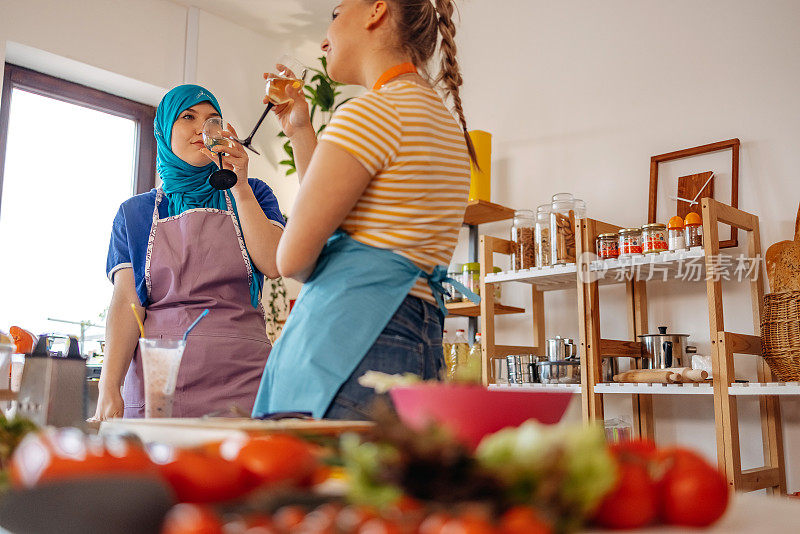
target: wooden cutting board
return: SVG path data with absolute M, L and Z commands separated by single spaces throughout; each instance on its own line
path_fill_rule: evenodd
M 770 287 L 772 293 L 800 290 L 800 208 L 799 206 L 796 220 L 794 241 L 781 241 L 770 246 L 767 250 L 765 256 L 766 269 Z

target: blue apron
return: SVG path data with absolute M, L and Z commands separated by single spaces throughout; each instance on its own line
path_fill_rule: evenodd
M 438 265 L 430 275 L 409 260 L 389 250 L 377 248 L 358 242 L 340 230 L 328 240 L 321 253 L 315 270 L 303 287 L 279 339 L 271 351 L 256 399 L 252 415 L 257 418 L 276 412 L 309 412 L 316 418 L 323 417 L 338 390 L 350 376 L 380 335 L 411 290 L 419 276 L 425 277 L 443 313 L 447 314 L 442 297 L 445 293 L 442 282 L 451 283 L 477 304 L 480 300 L 476 295 L 446 276 L 446 269 Z

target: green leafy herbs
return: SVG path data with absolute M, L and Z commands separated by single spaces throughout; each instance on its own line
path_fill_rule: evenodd
M 37 430 L 37 426 L 31 421 L 25 418 L 16 416 L 11 419 L 6 418 L 4 414 L 0 411 L 0 493 L 6 488 L 8 483 L 7 471 L 8 463 L 15 449 L 26 435 L 31 432 Z
M 339 83 L 330 78 L 327 69 L 327 60 L 324 56 L 319 58 L 320 68 L 311 68 L 313 75 L 304 88 L 305 94 L 310 106 L 309 110 L 311 121 L 315 125 L 317 136 L 323 132 L 330 120 L 332 113 L 351 99 L 339 99 L 342 93 L 340 89 L 344 84 Z M 287 167 L 286 176 L 290 176 L 297 171 L 292 148 L 290 140 L 286 140 L 283 145 L 283 150 L 287 157 L 278 163 Z M 278 138 L 286 138 L 285 133 L 279 132 Z
M 615 483 L 617 474 L 613 459 L 607 448 L 603 430 L 598 426 L 564 425 L 546 426 L 533 421 L 529 421 L 517 428 L 503 430 L 485 438 L 476 451 L 476 458 L 481 465 L 501 478 L 505 482 L 508 499 L 514 504 L 533 503 L 556 518 L 559 530 L 568 531 L 578 528 L 582 522 L 595 508 Z

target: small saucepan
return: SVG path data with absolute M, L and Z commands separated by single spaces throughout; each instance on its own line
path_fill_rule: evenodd
M 648 369 L 665 369 L 673 367 L 691 366 L 691 362 L 685 362 L 686 349 L 691 347 L 687 345 L 688 334 L 667 334 L 667 326 L 658 327 L 659 333 L 638 336 L 642 342 L 643 368 Z

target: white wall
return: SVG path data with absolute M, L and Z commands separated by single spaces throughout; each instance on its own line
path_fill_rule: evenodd
M 566 0 L 555 2 L 544 0 L 462 1 L 458 42 L 465 83 L 463 95 L 470 127 L 494 133 L 493 200 L 515 208 L 534 208 L 554 193 L 567 190 L 588 202 L 590 217 L 626 226 L 644 224 L 647 216 L 649 158 L 653 155 L 736 137 L 741 140 L 739 207 L 760 216 L 763 248 L 776 241 L 791 238 L 800 195 L 800 98 L 800 1 L 694 0 Z M 702 353 L 709 354 L 710 340 L 704 283 L 671 283 L 648 285 L 650 326 L 669 325 L 672 331 L 690 333 Z M 685 443 L 700 448 L 712 459 L 715 454 L 712 399 L 703 397 L 656 398 L 657 437 L 660 441 Z M 717 170 L 721 198 L 729 198 L 730 156 L 720 155 L 686 160 L 662 167 L 660 203 L 680 175 L 709 170 Z M 547 294 L 548 335 L 578 335 L 575 290 Z M 798 400 L 782 400 L 790 489 L 796 490 L 800 473 L 800 421 Z M 741 401 L 743 462 L 750 468 L 761 463 L 761 440 L 756 401 Z M 753 333 L 747 289 L 736 284 L 725 284 L 727 330 Z M 602 288 L 602 337 L 622 339 L 627 335 L 621 289 Z M 531 343 L 530 316 L 499 318 L 498 340 L 506 345 Z M 507 284 L 504 302 L 525 306 L 529 301 L 529 289 Z M 629 400 L 607 398 L 607 414 L 630 412 Z M 508 235 L 508 225 L 494 224 L 481 229 L 496 235 Z M 751 357 L 740 357 L 744 376 L 753 369 Z M 466 259 L 466 244 L 463 238 L 455 260 Z M 664 222 L 671 213 L 666 205 L 658 217 Z
M 85 0 L 78 2 L 55 0 L 0 0 L 0 58 L 114 93 L 156 106 L 160 98 L 169 89 L 184 82 L 184 60 L 187 54 L 186 43 L 188 8 L 166 0 Z M 263 79 L 260 75 L 283 47 L 278 39 L 263 35 L 200 10 L 196 51 L 189 49 L 189 54 L 197 57 L 197 78 L 185 81 L 206 86 L 220 99 L 225 117 L 245 136 L 262 112 Z M 274 137 L 278 130 L 268 118 L 253 143 L 263 155 L 259 157 L 251 154 L 250 175 L 267 180 L 281 200 L 293 197 L 295 180 L 288 180 L 275 168 L 277 143 Z

